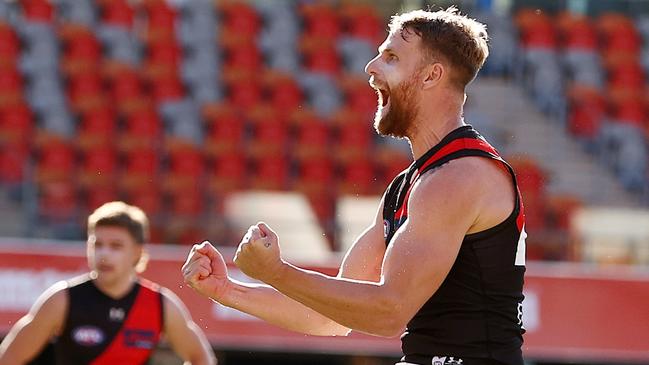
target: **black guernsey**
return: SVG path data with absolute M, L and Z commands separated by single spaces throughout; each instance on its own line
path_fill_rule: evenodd
M 521 346 L 523 342 L 522 309 L 523 296 L 522 292 L 525 268 L 525 240 L 523 208 L 514 172 L 491 145 L 469 125 L 456 129 L 394 179 L 386 191 L 383 213 L 386 245 L 390 242 L 395 233 L 406 220 L 408 212 L 407 205 L 411 187 L 421 175 L 454 159 L 470 156 L 480 156 L 498 161 L 510 174 L 516 191 L 515 207 L 509 217 L 499 224 L 487 230 L 465 236 L 456 259 L 449 273 L 439 288 L 409 322 L 401 338 L 404 361 L 419 364 L 430 364 L 433 356 L 449 356 L 492 359 L 510 365 L 523 365 Z
M 113 299 L 99 290 L 87 275 L 70 281 L 67 290 L 69 301 L 68 310 L 62 332 L 54 344 L 54 350 L 57 364 L 146 364 L 159 339 L 163 322 L 162 296 L 157 285 L 140 278 L 128 294 L 119 299 Z

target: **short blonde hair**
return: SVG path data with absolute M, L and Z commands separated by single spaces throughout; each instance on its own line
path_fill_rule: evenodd
M 104 204 L 95 210 L 88 218 L 87 227 L 88 235 L 94 234 L 95 228 L 99 226 L 104 226 L 121 227 L 128 231 L 129 233 L 137 243 L 142 244 L 149 240 L 149 222 L 145 213 L 139 208 L 135 206 L 127 204 L 121 201 L 112 201 Z
M 399 32 L 405 40 L 405 33 L 412 32 L 421 37 L 421 43 L 428 57 L 423 61 L 428 61 L 441 59 L 449 63 L 454 71 L 452 77 L 455 84 L 463 90 L 476 76 L 489 54 L 488 45 L 488 35 L 485 25 L 460 13 L 455 7 L 433 12 L 422 10 L 417 10 L 393 16 L 389 25 L 390 33 Z

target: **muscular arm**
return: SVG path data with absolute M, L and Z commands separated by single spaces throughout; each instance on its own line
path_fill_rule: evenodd
M 325 336 L 347 335 L 351 329 L 343 326 L 297 301 L 288 297 L 269 285 L 244 283 L 229 278 L 222 257 L 215 249 L 203 244 L 203 248 L 193 248 L 198 252 L 192 253 L 184 267 L 186 281 L 201 293 L 222 304 L 252 315 L 282 328 L 307 334 Z M 362 234 L 350 248 L 343 261 L 338 276 L 351 279 L 379 281 L 381 264 L 385 250 L 381 212 L 383 208 L 381 204 L 373 224 Z M 200 274 L 202 264 L 204 272 Z M 197 279 L 200 275 L 204 279 Z
M 350 332 L 349 328 L 338 323 L 295 300 L 279 292 L 274 288 L 268 285 L 243 283 L 234 281 L 233 285 L 225 299 L 220 301 L 223 304 L 255 316 L 275 325 L 291 330 L 307 334 L 328 336 L 337 335 L 346 335 Z M 337 277 L 343 278 L 379 282 L 381 265 L 385 251 L 381 211 L 383 206 L 381 202 L 377 215 L 373 224 L 361 234 L 346 254 Z
M 433 173 L 424 175 L 414 186 L 409 199 L 409 217 L 405 224 L 397 231 L 386 252 L 379 283 L 366 280 L 355 280 L 343 277 L 333 278 L 316 272 L 300 269 L 285 262 L 274 276 L 263 279 L 283 293 L 341 324 L 353 329 L 375 335 L 388 336 L 397 335 L 425 302 L 440 286 L 454 262 L 464 235 L 471 230 L 479 219 L 482 196 L 489 187 L 479 187 L 482 176 L 458 160 Z
M 0 346 L 0 365 L 8 365 L 25 364 L 36 356 L 43 348 L 51 338 L 59 334 L 62 328 L 68 304 L 68 300 L 65 289 L 67 283 L 61 282 L 51 287 L 42 294 L 33 305 L 29 312 L 16 323 L 9 332 Z
M 208 341 L 202 331 L 191 318 L 186 308 L 180 299 L 172 292 L 163 288 L 162 293 L 164 297 L 164 333 L 172 348 L 185 362 L 188 365 L 213 365 L 217 363 Z

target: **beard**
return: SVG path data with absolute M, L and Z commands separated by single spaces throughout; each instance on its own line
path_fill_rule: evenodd
M 374 127 L 378 134 L 384 136 L 389 136 L 397 138 L 404 138 L 409 136 L 409 132 L 417 114 L 418 110 L 415 98 L 414 99 L 415 89 L 414 84 L 417 77 L 414 77 L 409 80 L 403 81 L 392 91 L 388 90 L 388 95 L 389 109 L 385 114 L 381 111 L 388 105 L 382 106 L 383 97 L 379 91 L 379 103 L 374 120 Z

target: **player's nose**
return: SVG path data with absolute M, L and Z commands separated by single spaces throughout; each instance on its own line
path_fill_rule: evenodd
M 378 60 L 380 56 L 378 54 L 377 56 L 370 60 L 366 65 L 364 71 L 369 75 L 375 75 L 376 73 L 376 65 Z

